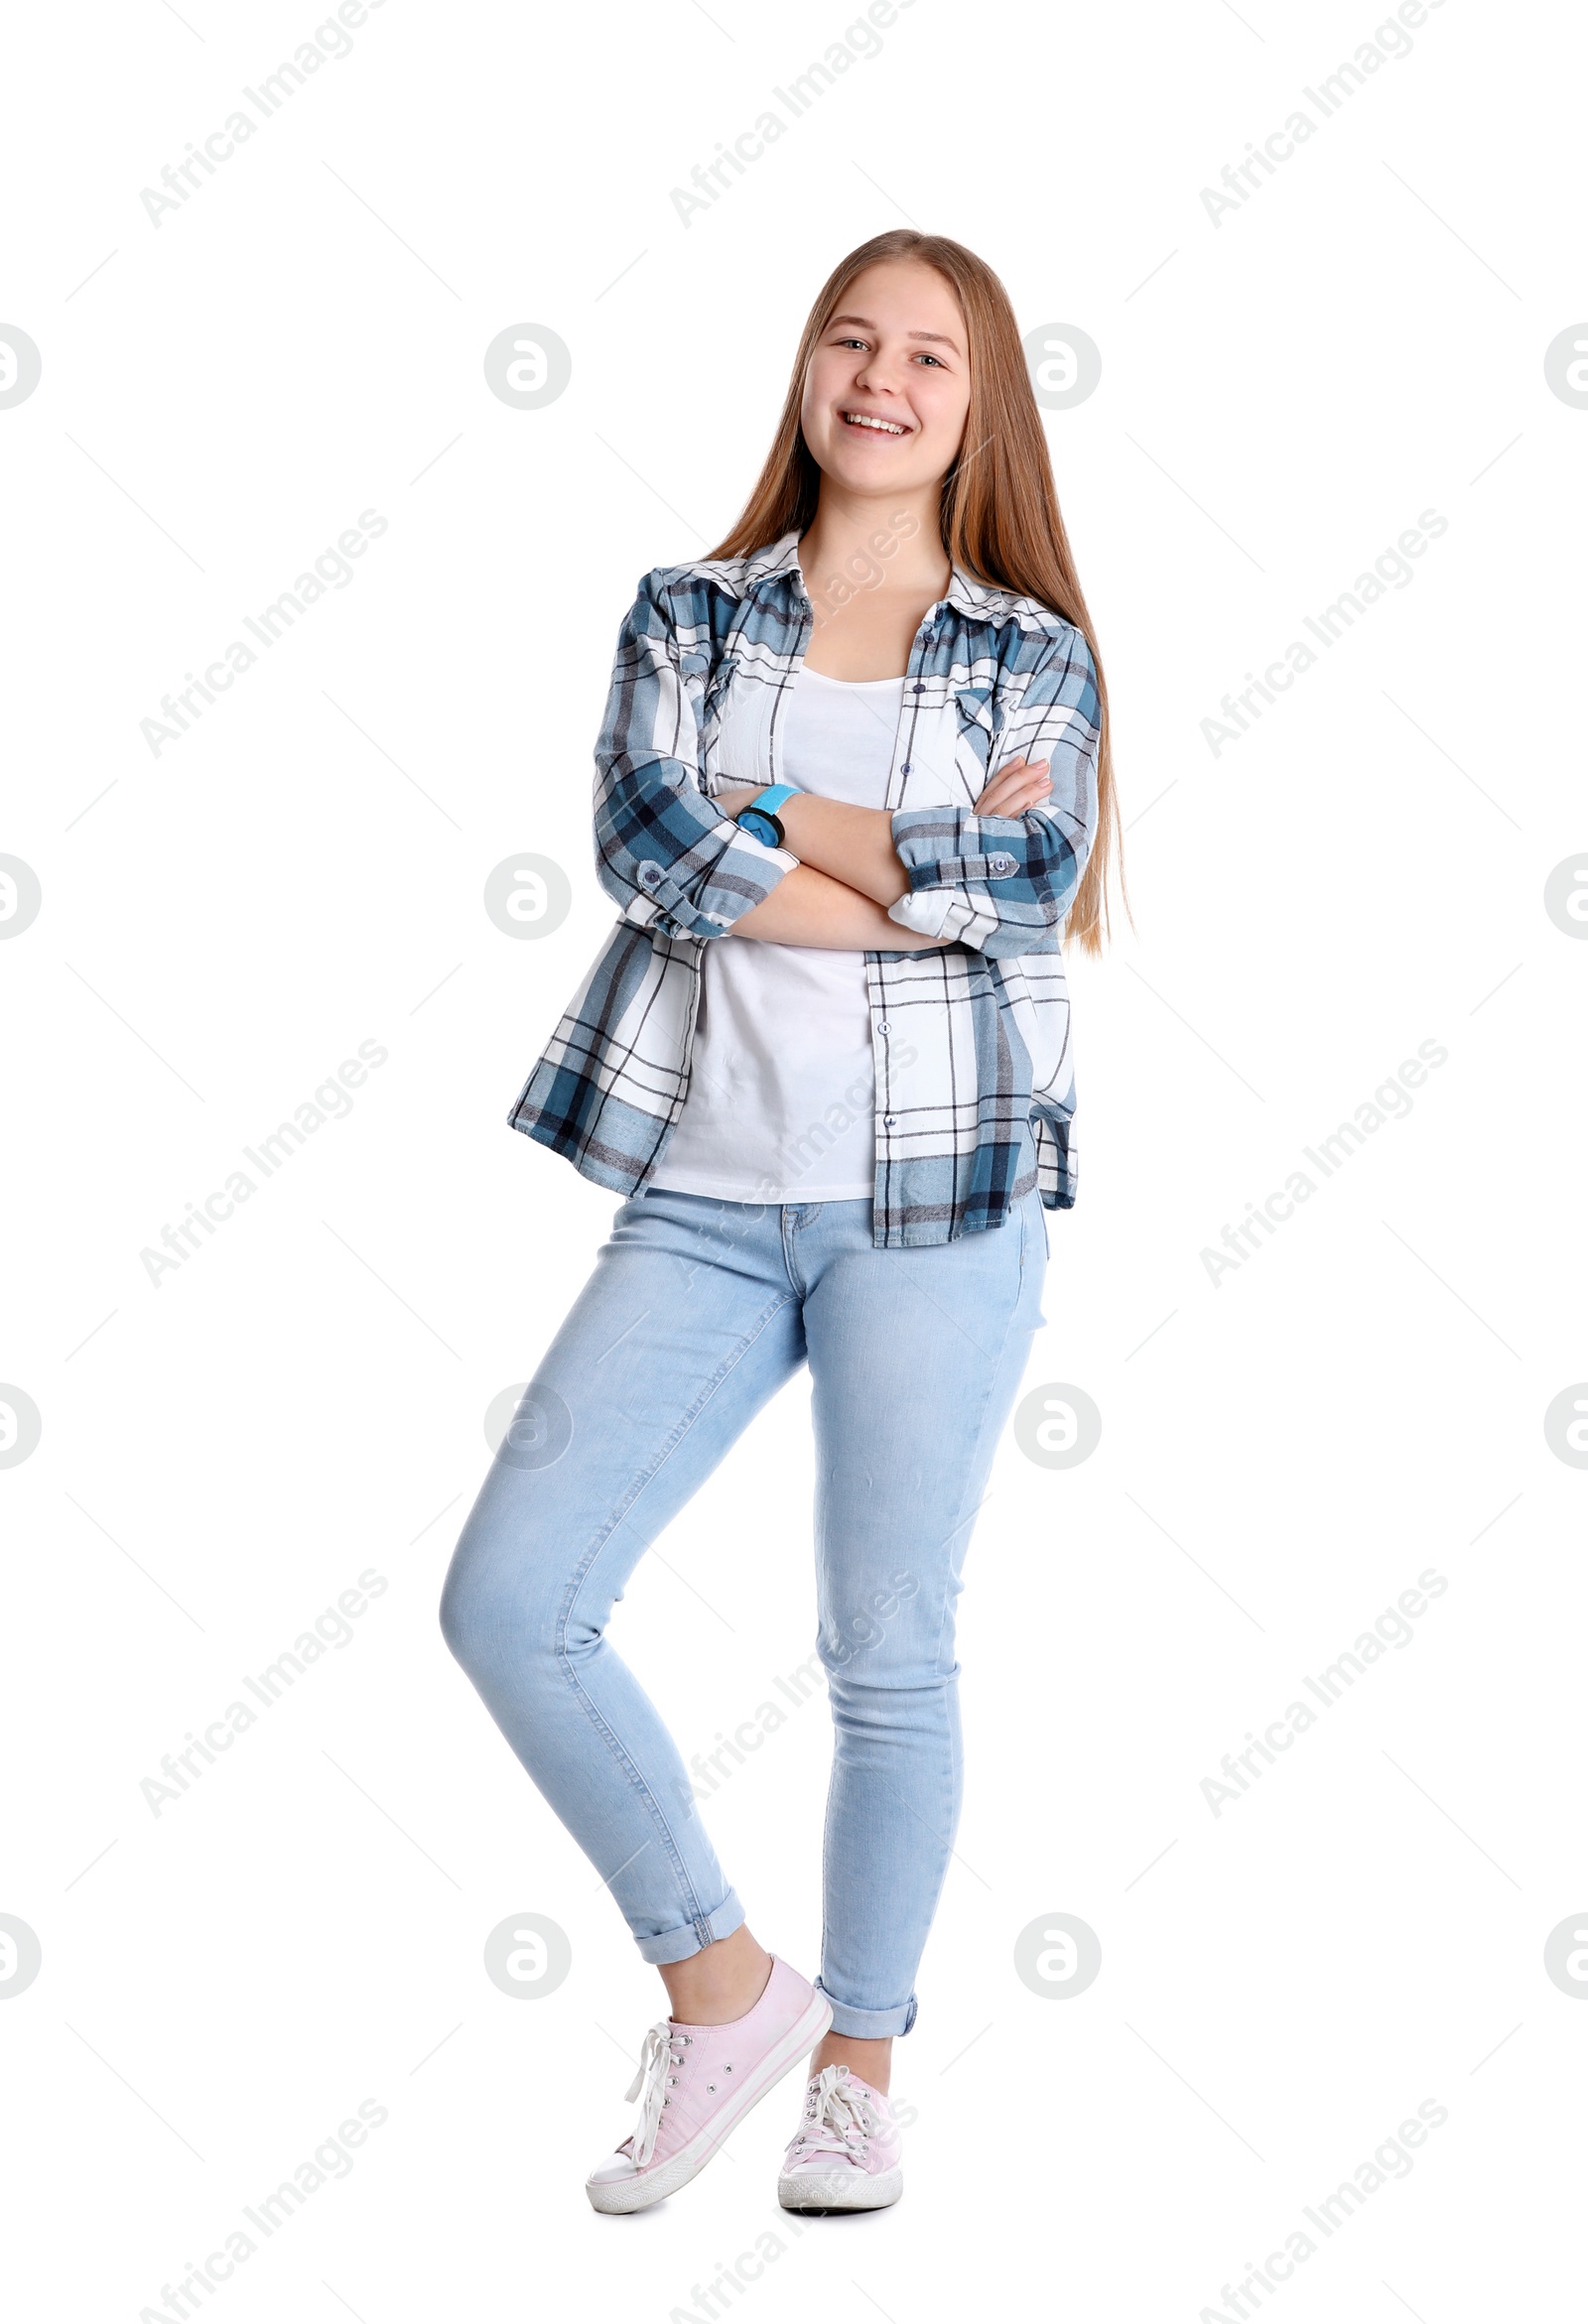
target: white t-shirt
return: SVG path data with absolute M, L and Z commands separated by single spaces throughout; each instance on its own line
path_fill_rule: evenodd
M 874 1188 L 874 1080 L 870 1010 L 863 953 L 782 945 L 729 934 L 702 945 L 702 987 L 686 1101 L 651 1185 L 740 1202 L 782 1203 L 870 1198 Z M 781 779 L 803 791 L 870 808 L 883 807 L 901 710 L 905 678 L 841 682 L 801 666 L 784 712 Z

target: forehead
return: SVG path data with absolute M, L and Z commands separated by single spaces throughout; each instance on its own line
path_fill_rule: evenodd
M 956 294 L 948 281 L 935 269 L 917 261 L 885 261 L 862 270 L 840 300 L 833 322 L 860 322 L 871 327 L 909 334 L 948 336 L 957 347 L 964 344 L 964 323 Z

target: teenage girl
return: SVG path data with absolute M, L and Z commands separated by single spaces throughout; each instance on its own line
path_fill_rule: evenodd
M 953 240 L 897 230 L 851 252 L 820 291 L 804 331 L 776 441 L 740 520 L 707 560 L 648 574 L 622 626 L 596 772 L 597 872 L 620 917 L 512 1108 L 512 1123 L 623 1197 L 592 1275 L 540 1363 L 459 1540 L 442 1601 L 443 1633 L 521 1762 L 604 1880 L 669 2001 L 640 2051 L 637 2126 L 586 2183 L 598 2212 L 639 2210 L 693 2179 L 746 2111 L 815 2044 L 778 2193 L 786 2209 L 847 2210 L 895 2202 L 903 2179 L 889 2093 L 891 2043 L 916 2020 L 915 1976 L 947 1868 L 962 1792 L 954 1614 L 976 1511 L 1039 1323 L 1050 1214 L 1074 1203 L 1074 1082 L 1060 933 L 1095 951 L 1106 933 L 1105 865 L 1119 851 L 1103 682 L 1008 297 L 988 265 Z M 814 1984 L 759 1944 L 713 1849 L 676 1744 L 605 1633 L 636 1562 L 799 1366 L 809 1365 L 816 1450 L 817 1638 L 836 1730 L 824 1848 L 822 1960 Z

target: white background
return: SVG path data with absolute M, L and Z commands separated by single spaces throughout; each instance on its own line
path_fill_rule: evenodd
M 1545 915 L 1544 880 L 1585 839 L 1578 691 L 1584 413 L 1549 391 L 1543 349 L 1583 316 L 1579 25 L 1564 8 L 1448 5 L 1217 226 L 1199 198 L 1382 22 L 1365 6 L 914 7 L 705 213 L 683 225 L 669 195 L 846 30 L 838 7 L 388 5 L 157 227 L 139 197 L 316 29 L 309 7 L 126 0 L 13 23 L 2 168 L 11 259 L 0 316 L 42 348 L 39 389 L 0 417 L 9 686 L 1 840 L 43 883 L 40 917 L 0 954 L 11 1114 L 1 1373 L 40 1407 L 40 1447 L 3 1473 L 8 1836 L 0 1906 L 38 1932 L 43 1971 L 0 2009 L 16 2313 L 75 2320 L 198 2313 L 159 2297 L 367 2099 L 388 2111 L 353 2162 L 203 2301 L 222 2318 L 668 2317 L 769 2234 L 734 2311 L 925 2322 L 981 2310 L 1149 2320 L 1257 2313 L 1220 2298 L 1427 2100 L 1449 2119 L 1266 2302 L 1294 2320 L 1556 2313 L 1576 2257 L 1587 2012 L 1543 1973 L 1547 1933 L 1588 1906 L 1581 1792 L 1584 1476 L 1545 1443 L 1544 1408 L 1583 1375 L 1580 1005 L 1588 953 Z M 661 1988 L 446 1651 L 435 1617 L 442 1573 L 486 1462 L 485 1407 L 531 1369 L 590 1267 L 617 1201 L 504 1125 L 523 1077 L 610 923 L 589 840 L 590 758 L 617 624 L 640 574 L 719 538 L 760 465 L 807 304 L 847 248 L 902 221 L 962 238 L 998 269 L 1024 329 L 1073 323 L 1103 350 L 1099 390 L 1045 425 L 1112 690 L 1133 918 L 1101 962 L 1076 961 L 1082 1195 L 1054 1241 L 1031 1386 L 1079 1383 L 1103 1411 L 1102 1446 L 1077 1470 L 1042 1470 L 1004 1440 L 962 1602 L 967 1812 L 894 2091 L 916 2112 L 896 2210 L 795 2229 L 774 2203 L 796 2085 L 784 2085 L 687 2193 L 630 2223 L 594 2217 L 580 2182 L 630 2124 L 621 2094 Z M 749 1716 L 814 1644 L 805 1380 L 767 1410 L 638 1575 L 616 1634 L 690 1754 Z M 817 1700 L 721 1788 L 708 1820 L 762 1940 L 813 1970 L 827 1713 Z M 139 726 L 367 508 L 388 528 L 336 589 L 157 759 Z M 351 1636 L 157 1817 L 139 1787 L 369 1567 L 388 1583 Z M 157 1289 L 139 1256 L 367 1039 L 390 1052 L 355 1099 Z M 1414 572 L 1217 758 L 1199 726 L 1427 509 L 1448 521 Z M 1216 1817 L 1200 1786 L 1431 1566 L 1449 1588 L 1316 1728 Z M 1427 1040 L 1449 1059 L 1255 1256 L 1214 1284 L 1200 1255 Z M 567 867 L 575 907 L 543 942 L 511 942 L 483 912 L 486 875 L 526 848 Z M 486 1933 L 530 1910 L 568 1931 L 574 1969 L 555 1995 L 509 2000 L 482 1973 Z M 569 391 L 528 413 L 488 393 L 483 348 L 513 323 L 555 329 L 574 355 Z M 1013 1973 L 1018 1932 L 1059 1911 L 1098 1931 L 1103 1973 L 1083 1996 L 1035 1995 Z

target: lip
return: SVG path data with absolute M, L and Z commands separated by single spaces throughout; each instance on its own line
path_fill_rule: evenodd
M 879 427 L 860 428 L 857 432 L 879 436 L 888 441 L 899 441 L 914 432 L 912 426 L 895 415 L 869 411 L 858 406 L 836 407 L 839 424 L 848 429 L 857 421 L 882 423 Z M 898 430 L 898 436 L 889 435 L 890 430 Z

